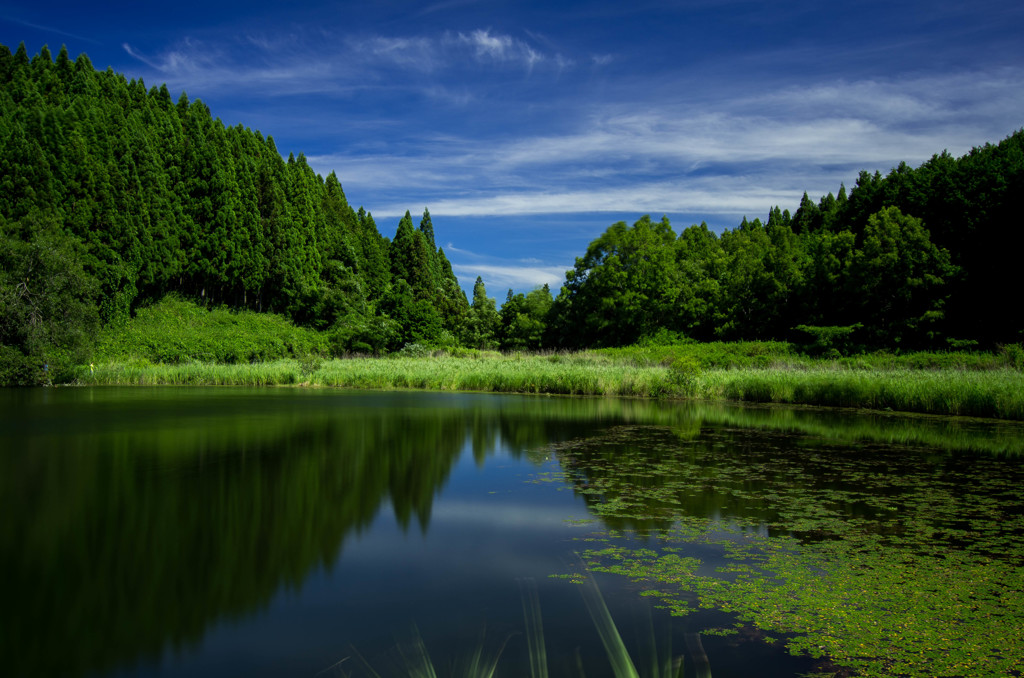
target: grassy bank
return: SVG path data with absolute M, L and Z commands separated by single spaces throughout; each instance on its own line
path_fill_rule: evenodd
M 597 352 L 542 355 L 506 355 L 472 352 L 459 358 L 453 355 L 322 360 L 315 358 L 280 360 L 249 364 L 112 362 L 81 371 L 78 383 L 120 385 L 299 385 L 375 389 L 410 389 L 673 398 L 677 397 L 859 408 L 1024 420 L 1024 373 L 1011 367 L 924 369 L 851 365 L 842 361 L 791 362 L 774 360 L 762 366 L 704 368 L 679 358 L 669 366 L 653 361 L 643 364 L 626 357 Z
M 114 363 L 98 366 L 93 374 L 84 371 L 79 382 L 89 384 L 148 385 L 169 384 L 192 385 L 298 385 L 377 389 L 410 389 L 548 394 L 659 397 L 675 395 L 677 391 L 667 378 L 668 370 L 660 366 L 636 367 L 599 357 L 579 356 L 509 356 L 486 354 L 478 357 L 400 357 L 321 360 L 282 360 L 266 363 L 229 365 L 205 363 L 178 364 Z
M 206 308 L 171 296 L 139 312 L 124 326 L 105 328 L 97 342 L 94 368 L 79 368 L 76 383 L 120 385 L 229 385 L 252 386 L 295 385 L 373 389 L 401 389 L 722 400 L 859 408 L 1024 420 L 1024 348 L 1013 344 L 996 353 L 961 351 L 906 353 L 880 352 L 828 359 L 810 356 L 788 342 L 721 342 L 699 343 L 680 338 L 575 353 L 511 354 L 457 348 L 438 351 L 414 343 L 387 357 L 325 358 L 332 352 L 325 335 L 296 326 L 281 316 Z

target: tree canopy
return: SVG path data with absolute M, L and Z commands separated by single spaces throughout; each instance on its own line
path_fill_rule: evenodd
M 3 267 L 0 273 L 0 302 L 5 310 L 0 337 L 8 363 L 24 367 L 79 355 L 85 347 L 71 337 L 89 333 L 96 323 L 124 323 L 136 309 L 173 293 L 207 304 L 274 312 L 333 335 L 336 350 L 391 350 L 408 340 L 460 342 L 468 303 L 443 253 L 435 246 L 433 226 L 428 211 L 417 230 L 407 213 L 390 244 L 379 232 L 370 213 L 350 206 L 337 175 L 317 176 L 301 153 L 283 158 L 272 139 L 242 126 L 226 127 L 203 103 L 182 93 L 175 103 L 165 85 L 152 88 L 111 71 L 96 71 L 84 54 L 73 62 L 63 48 L 54 62 L 48 50 L 29 60 L 23 45 L 14 53 L 0 44 L 0 239 Z M 58 323 L 70 328 L 62 334 L 55 332 Z
M 1024 340 L 1024 304 L 1016 302 L 1015 247 L 1003 236 L 1018 222 L 1024 191 L 1024 130 L 955 159 L 944 151 L 915 169 L 902 163 L 885 176 L 862 172 L 853 187 L 813 200 L 805 193 L 795 214 L 773 206 L 766 216 L 717 233 L 700 223 L 676 233 L 667 218 L 613 223 L 578 257 L 554 299 L 548 287 L 508 296 L 500 311 L 479 277 L 468 300 L 444 252 L 436 244 L 433 220 L 425 208 L 417 226 L 407 211 L 391 239 L 382 236 L 370 212 L 350 205 L 337 175 L 318 176 L 302 153 L 282 156 L 271 137 L 241 126 L 225 126 L 203 102 L 95 68 L 84 54 L 72 60 L 64 47 L 54 58 L 46 47 L 30 59 L 23 44 L 15 51 L 0 47 L 0 382 L 33 384 L 87 360 L 96 327 L 127 322 L 137 310 L 172 294 L 206 305 L 275 313 L 327 334 L 333 352 L 386 352 L 413 343 L 513 350 L 623 345 L 667 331 L 696 339 L 791 339 L 841 337 L 847 347 L 991 346 Z

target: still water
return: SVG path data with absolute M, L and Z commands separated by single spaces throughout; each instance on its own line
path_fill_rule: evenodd
M 1010 526 L 991 543 L 1012 559 L 1021 551 L 1018 455 L 1024 439 L 1019 425 L 850 413 L 619 400 L 405 392 L 208 388 L 67 388 L 0 391 L 0 655 L 5 676 L 285 676 L 408 675 L 411 651 L 424 646 L 441 676 L 479 649 L 498 660 L 498 676 L 529 676 L 523 602 L 537 593 L 550 675 L 613 675 L 578 583 L 552 576 L 580 573 L 596 538 L 630 549 L 664 547 L 699 559 L 705 571 L 726 564 L 720 544 L 671 534 L 672 526 L 695 518 L 730 530 L 741 524 L 745 539 L 780 535 L 820 542 L 821 523 L 805 535 L 784 507 L 806 499 L 806 488 L 825 486 L 838 503 L 829 521 L 879 521 L 878 497 L 899 495 L 901 516 L 914 501 L 893 484 L 880 484 L 875 497 L 852 496 L 849 485 L 864 488 L 867 477 L 932 469 L 931 479 L 965 473 L 982 506 L 1010 505 L 999 519 Z M 796 676 L 830 665 L 820 658 L 796 657 L 748 623 L 730 636 L 704 632 L 734 625 L 736 617 L 713 608 L 676 618 L 638 593 L 649 586 L 623 575 L 597 574 L 596 583 L 631 651 L 655 635 L 691 676 Z M 838 471 L 825 468 L 827 458 L 845 460 Z

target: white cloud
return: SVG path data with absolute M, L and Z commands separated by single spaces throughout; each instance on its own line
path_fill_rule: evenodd
M 871 80 L 817 84 L 697 106 L 682 102 L 595 106 L 566 133 L 525 136 L 497 143 L 470 138 L 422 138 L 400 157 L 375 155 L 322 157 L 310 160 L 335 167 L 357 191 L 380 195 L 385 186 L 403 203 L 376 205 L 374 214 L 403 215 L 406 201 L 429 204 L 435 214 L 455 216 L 591 212 L 761 214 L 775 204 L 794 207 L 805 190 L 814 197 L 837 189 L 841 181 L 850 187 L 860 170 L 886 172 L 903 160 L 916 165 L 945 148 L 957 156 L 986 141 L 997 141 L 1019 125 L 1019 111 L 1024 109 L 1024 70 L 1008 69 L 995 73 L 965 74 L 884 82 Z
M 174 84 L 187 87 L 189 91 L 222 89 L 262 96 L 280 96 L 300 94 L 346 93 L 365 88 L 403 88 L 421 93 L 450 92 L 441 76 L 459 67 L 467 50 L 474 64 L 516 66 L 531 72 L 538 64 L 549 63 L 555 71 L 565 71 L 573 61 L 559 54 L 547 55 L 522 40 L 483 29 L 437 37 L 372 35 L 368 36 L 339 35 L 324 28 L 304 27 L 280 36 L 249 32 L 230 40 L 185 38 L 156 55 L 148 55 L 127 42 L 122 45 L 126 52 Z M 449 103 L 472 101 L 472 95 L 464 92 L 453 97 L 437 96 Z M 439 78 L 426 82 L 418 76 L 434 74 Z M 395 78 L 396 73 L 406 73 L 408 78 Z
M 490 296 L 495 296 L 498 290 L 517 289 L 529 289 L 547 284 L 554 290 L 559 289 L 564 281 L 567 268 L 558 266 L 523 266 L 475 263 L 466 265 L 452 262 L 453 271 L 464 285 L 468 281 L 470 286 L 478 275 L 482 278 Z
M 555 530 L 563 530 L 572 526 L 568 521 L 574 518 L 588 518 L 586 513 L 580 516 L 567 516 L 557 511 L 553 511 L 547 506 L 531 506 L 497 500 L 476 502 L 447 500 L 438 503 L 431 513 L 432 522 L 448 522 L 458 524 L 481 524 L 501 529 L 534 528 L 543 528 Z
M 417 71 L 430 71 L 439 67 L 438 56 L 433 41 L 422 37 L 392 37 L 376 36 L 365 40 L 350 41 L 348 45 L 350 54 L 345 58 L 356 58 L 368 63 L 379 62 L 388 63 Z
M 194 95 L 223 90 L 246 90 L 273 95 L 337 92 L 343 90 L 350 79 L 339 67 L 337 62 L 325 59 L 310 59 L 282 56 L 271 61 L 275 65 L 267 65 L 263 59 L 250 59 L 241 65 L 233 61 L 228 51 L 219 46 L 188 38 L 156 57 L 148 56 L 128 43 L 121 45 L 126 52 L 152 69 L 173 88 L 182 87 Z M 247 35 L 245 42 L 262 50 L 259 40 Z
M 470 47 L 475 58 L 479 61 L 509 62 L 522 64 L 526 69 L 531 69 L 537 64 L 545 60 L 545 56 L 526 43 L 506 35 L 496 35 L 491 33 L 489 29 L 477 29 L 468 34 L 460 33 L 446 39 L 446 42 Z
M 433 216 L 474 216 L 532 214 L 568 214 L 602 212 L 653 213 L 761 214 L 775 204 L 797 202 L 805 187 L 789 177 L 782 181 L 769 181 L 762 177 L 735 176 L 705 178 L 672 182 L 633 182 L 620 186 L 596 186 L 590 189 L 571 191 L 497 193 L 475 197 L 432 200 L 429 205 Z M 403 203 L 375 208 L 374 214 L 389 217 L 404 214 Z M 838 185 L 827 188 L 834 191 Z
M 409 205 L 428 204 L 437 215 L 460 216 L 591 212 L 761 214 L 774 204 L 794 206 L 805 189 L 813 197 L 853 181 L 860 169 L 886 171 L 903 160 L 916 165 L 946 148 L 956 156 L 985 141 L 997 141 L 1018 127 L 1024 104 L 1024 68 L 1011 68 L 897 79 L 870 78 L 746 89 L 737 96 L 728 83 L 702 82 L 692 92 L 674 82 L 655 89 L 641 78 L 600 88 L 600 94 L 577 89 L 563 95 L 554 89 L 542 104 L 550 120 L 518 128 L 514 120 L 497 135 L 484 124 L 465 125 L 483 132 L 430 133 L 431 101 L 447 107 L 475 105 L 478 119 L 510 103 L 459 69 L 458 56 L 489 67 L 566 69 L 573 65 L 548 38 L 528 33 L 528 42 L 486 28 L 434 37 L 400 36 L 339 37 L 312 30 L 310 41 L 296 41 L 247 34 L 231 45 L 188 39 L 155 56 L 126 43 L 124 51 L 194 97 L 216 89 L 247 89 L 262 97 L 289 94 L 343 94 L 367 88 L 414 90 L 428 101 L 412 125 L 397 108 L 393 118 L 364 118 L 363 143 L 353 144 L 348 136 L 340 152 L 304 148 L 312 167 L 323 175 L 335 170 L 354 199 L 377 201 L 366 206 L 378 217 L 402 216 Z M 591 55 L 594 65 L 609 64 L 611 55 Z M 393 129 L 403 128 L 402 141 L 394 141 Z

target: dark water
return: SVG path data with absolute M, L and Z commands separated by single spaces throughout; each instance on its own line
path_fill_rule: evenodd
M 204 388 L 0 389 L 0 673 L 15 676 L 363 676 L 359 655 L 384 677 L 402 673 L 393 648 L 418 633 L 440 671 L 478 648 L 501 655 L 498 675 L 527 675 L 523 609 L 524 587 L 538 590 L 551 675 L 612 675 L 577 585 L 548 576 L 574 570 L 581 537 L 603 526 L 635 529 L 637 545 L 666 522 L 652 505 L 648 517 L 583 524 L 596 500 L 585 492 L 588 478 L 635 474 L 645 459 L 616 471 L 615 454 L 583 454 L 578 442 L 637 427 L 707 450 L 800 448 L 833 449 L 854 440 L 884 456 L 897 446 L 913 448 L 915 463 L 935 463 L 951 454 L 997 459 L 1020 452 L 1021 428 L 977 422 L 594 399 L 540 398 L 489 395 Z M 681 621 L 647 605 L 628 581 L 604 576 L 598 582 L 625 639 L 642 638 L 648 623 L 685 653 L 684 635 L 729 619 L 713 610 Z M 797 676 L 818 665 L 752 638 L 704 638 L 703 643 L 714 676 Z M 713 493 L 679 502 L 689 513 L 758 515 L 764 506 L 729 506 Z M 661 444 L 649 463 L 662 463 L 666 447 Z M 575 440 L 572 454 L 559 452 Z

